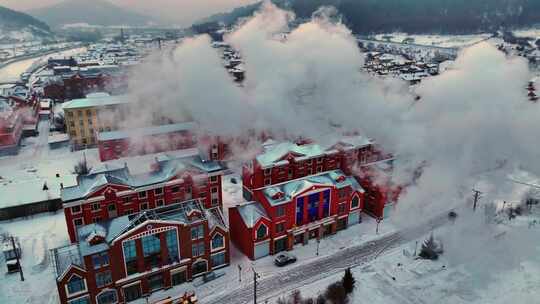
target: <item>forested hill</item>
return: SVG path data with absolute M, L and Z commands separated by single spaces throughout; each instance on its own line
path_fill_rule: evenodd
M 287 8 L 295 12 L 298 17 L 307 18 L 321 6 L 330 5 L 335 6 L 343 16 L 344 21 L 355 33 L 387 32 L 400 31 L 412 33 L 468 33 L 482 31 L 493 31 L 502 27 L 507 28 L 529 26 L 540 23 L 540 0 L 273 0 L 278 6 Z M 230 24 L 239 18 L 251 15 L 261 4 L 260 3 L 237 9 L 227 14 L 215 15 L 204 20 L 206 22 L 223 22 Z

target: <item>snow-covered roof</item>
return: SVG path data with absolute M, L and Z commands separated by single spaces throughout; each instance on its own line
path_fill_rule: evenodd
M 292 199 L 299 194 L 315 186 L 331 186 L 340 189 L 349 186 L 353 187 L 353 191 L 364 192 L 363 188 L 357 182 L 354 177 L 347 176 L 340 170 L 334 170 L 323 174 L 310 176 L 300 179 L 268 187 L 263 190 L 265 197 L 270 204 L 274 206 L 289 202 Z M 283 196 L 275 196 L 276 193 L 283 193 Z
M 144 172 L 139 174 L 132 174 L 126 165 L 122 166 L 115 162 L 107 163 L 98 168 L 94 168 L 88 175 L 79 176 L 79 184 L 75 186 L 62 189 L 61 197 L 64 202 L 71 201 L 84 198 L 96 191 L 109 184 L 122 185 L 133 189 L 143 187 L 168 181 L 181 172 L 194 169 L 204 173 L 210 173 L 223 170 L 224 168 L 220 163 L 213 161 L 208 161 L 204 160 L 198 155 L 177 158 L 164 152 L 160 157 L 156 157 L 159 166 L 157 170 Z
M 0 179 L 0 208 L 10 207 L 59 199 L 61 195 L 61 184 L 65 187 L 72 186 L 77 184 L 75 175 L 67 174 L 69 175 L 62 175 L 59 177 L 41 177 L 33 179 L 28 179 L 6 180 Z M 43 190 L 43 186 L 46 182 L 48 190 Z
M 122 130 L 118 131 L 103 132 L 99 133 L 97 137 L 99 141 L 121 139 L 133 137 L 146 136 L 171 133 L 174 132 L 187 131 L 195 129 L 197 125 L 193 122 L 186 122 L 182 123 L 172 124 L 165 125 L 131 129 L 126 131 Z
M 264 146 L 265 150 L 262 154 L 259 154 L 256 158 L 259 163 L 262 167 L 269 167 L 275 165 L 281 165 L 284 157 L 288 155 L 288 154 L 292 154 L 296 157 L 300 158 L 305 159 L 313 158 L 325 155 L 326 151 L 318 144 L 311 144 L 299 145 L 295 143 L 289 142 L 283 142 L 278 144 L 272 145 L 268 145 Z
M 78 243 L 80 255 L 84 257 L 107 250 L 113 241 L 132 229 L 148 221 L 157 220 L 162 221 L 177 222 L 189 224 L 205 220 L 208 220 L 210 230 L 217 226 L 227 229 L 220 211 L 214 209 L 206 210 L 198 199 L 194 199 L 142 212 L 137 214 L 127 215 L 98 223 L 94 223 L 80 227 L 77 231 L 80 242 Z M 103 242 L 96 244 L 90 242 L 95 236 L 99 236 L 103 238 Z M 197 211 L 195 216 L 193 211 Z
M 63 105 L 63 109 L 74 109 L 92 107 L 101 107 L 114 105 L 125 104 L 129 102 L 128 96 L 126 95 L 114 96 L 106 95 L 88 94 L 87 98 L 77 99 L 72 100 L 68 102 Z
M 236 207 L 240 215 L 246 226 L 246 227 L 251 228 L 260 220 L 258 219 L 264 218 L 269 219 L 268 215 L 262 205 L 258 202 L 250 202 L 243 205 Z

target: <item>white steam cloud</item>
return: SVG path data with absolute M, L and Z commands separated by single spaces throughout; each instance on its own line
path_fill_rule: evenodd
M 535 136 L 540 127 L 540 106 L 527 101 L 525 86 L 531 75 L 525 60 L 508 57 L 486 42 L 462 51 L 452 69 L 439 76 L 424 80 L 415 90 L 421 99 L 415 103 L 406 84 L 396 79 L 382 80 L 362 73 L 363 57 L 351 32 L 342 24 L 331 9 L 320 10 L 311 21 L 293 29 L 285 38 L 282 34 L 295 16 L 266 2 L 260 11 L 224 39 L 242 54 L 245 63 L 246 79 L 243 87 L 238 87 L 224 69 L 218 52 L 211 47 L 209 37 L 202 36 L 186 40 L 169 55 L 159 55 L 151 58 L 137 70 L 131 87 L 134 98 L 139 101 L 140 115 L 136 115 L 137 121 L 149 121 L 162 116 L 175 121 L 192 120 L 198 121 L 204 131 L 219 135 L 247 135 L 249 130 L 269 132 L 276 136 L 317 138 L 345 130 L 353 130 L 375 139 L 385 149 L 399 155 L 394 167 L 396 182 L 410 182 L 413 170 L 424 163 L 423 174 L 401 197 L 393 217 L 396 223 L 406 225 L 461 205 L 471 196 L 471 189 L 479 182 L 489 184 L 492 191 L 485 198 L 496 197 L 508 174 L 521 167 L 540 176 L 540 150 Z M 492 243 L 494 253 L 509 254 L 502 248 L 527 243 L 531 234 L 523 233 L 521 238 L 507 238 L 498 243 L 490 241 L 489 232 L 467 233 L 467 229 L 476 225 L 478 218 L 465 216 L 459 220 L 464 229 L 456 229 L 445 237 L 450 241 L 448 250 L 459 264 L 468 260 L 460 254 L 457 244 L 483 244 L 486 251 Z

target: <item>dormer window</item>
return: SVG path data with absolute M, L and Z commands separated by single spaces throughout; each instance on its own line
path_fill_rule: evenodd
M 77 275 L 73 275 L 68 282 L 66 286 L 67 292 L 70 296 L 71 295 L 79 293 L 86 291 L 86 284 L 85 280 Z
M 257 239 L 261 239 L 266 237 L 268 228 L 263 224 L 261 224 L 258 228 L 256 232 L 256 235 Z

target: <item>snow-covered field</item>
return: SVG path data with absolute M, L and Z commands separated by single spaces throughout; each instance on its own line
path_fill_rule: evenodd
M 404 33 L 389 33 L 385 34 L 379 34 L 374 37 L 378 40 L 384 41 L 388 40 L 392 42 L 402 43 L 407 39 L 411 39 L 410 43 L 422 45 L 443 47 L 454 48 L 460 48 L 472 45 L 488 38 L 492 35 L 490 34 L 464 35 L 411 35 Z

